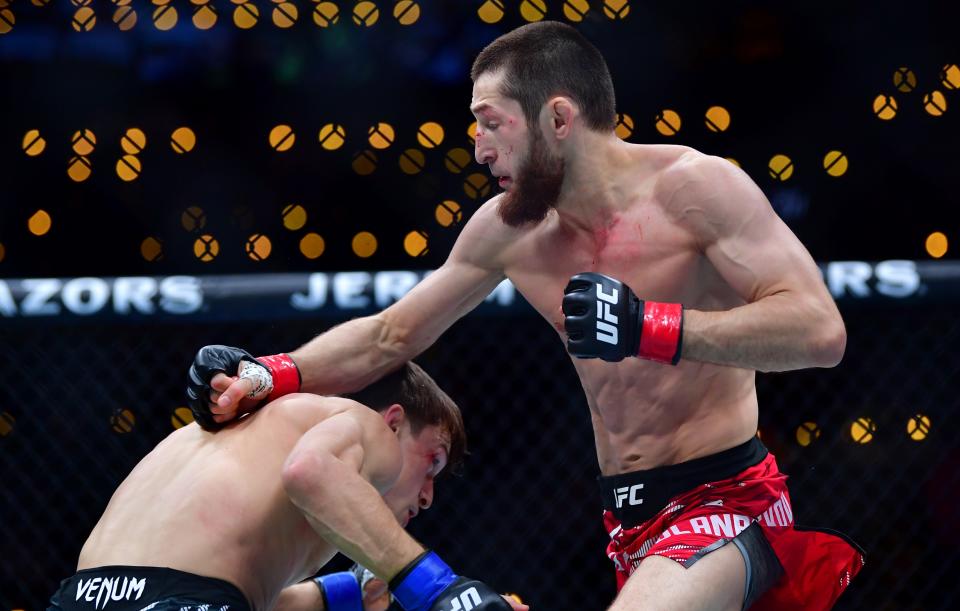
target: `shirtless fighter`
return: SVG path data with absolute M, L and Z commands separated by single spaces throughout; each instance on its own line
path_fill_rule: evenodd
M 407 610 L 447 610 L 460 599 L 478 602 L 476 609 L 508 611 L 513 607 L 482 583 L 456 576 L 433 552 L 426 552 L 403 528 L 409 520 L 432 504 L 434 480 L 447 465 L 460 463 L 465 450 L 465 433 L 459 408 L 417 364 L 409 363 L 355 396 L 378 412 L 350 399 L 297 393 L 279 398 L 264 409 L 214 434 L 192 424 L 173 432 L 136 466 L 117 490 L 81 551 L 76 575 L 63 581 L 51 602 L 51 611 L 146 610 L 235 611 L 271 609 L 284 587 L 312 576 L 340 550 L 393 585 L 393 594 Z M 361 586 L 351 573 L 320 577 L 315 584 L 291 587 L 279 606 L 289 610 L 361 611 Z
M 755 372 L 834 366 L 842 359 L 846 338 L 844 324 L 810 254 L 772 209 L 761 190 L 734 164 L 681 146 L 628 144 L 615 136 L 615 102 L 611 77 L 601 54 L 570 25 L 540 21 L 517 29 L 495 40 L 478 55 L 472 68 L 477 162 L 487 164 L 505 192 L 485 203 L 466 224 L 445 264 L 385 311 L 332 328 L 291 354 L 268 357 L 260 369 L 278 394 L 302 387 L 313 392 L 342 392 L 361 386 L 426 348 L 506 277 L 566 341 L 585 391 L 595 432 L 610 556 L 617 568 L 620 591 L 611 609 L 817 609 L 830 607 L 862 565 L 861 552 L 838 536 L 795 529 L 785 477 L 756 435 L 758 418 Z M 267 390 L 251 393 L 252 382 L 219 376 L 193 379 L 194 408 L 215 425 L 253 408 Z

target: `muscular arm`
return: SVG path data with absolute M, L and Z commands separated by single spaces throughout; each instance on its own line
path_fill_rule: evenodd
M 844 324 L 812 258 L 804 246 L 776 214 L 761 191 L 745 173 L 723 159 L 691 154 L 690 158 L 683 158 L 661 178 L 661 188 L 668 211 L 693 232 L 710 262 L 722 277 L 747 303 L 726 311 L 685 311 L 683 331 L 683 358 L 762 371 L 781 371 L 812 367 L 833 367 L 842 359 L 846 340 Z
M 340 394 L 359 390 L 423 351 L 457 320 L 477 306 L 505 278 L 499 257 L 511 242 L 495 212 L 497 198 L 493 198 L 477 211 L 464 228 L 446 262 L 393 305 L 378 314 L 355 319 L 335 327 L 320 335 L 290 354 L 300 371 L 302 391 L 320 394 Z M 249 380 L 232 381 L 221 373 L 213 379 L 213 388 L 224 393 L 211 407 L 221 421 L 230 419 L 241 400 L 254 386 Z
M 342 401 L 350 406 L 313 427 L 303 435 L 285 461 L 282 474 L 283 485 L 293 504 L 301 510 L 314 530 L 327 541 L 353 560 L 367 567 L 386 582 L 424 550 L 401 526 L 380 495 L 392 485 L 399 473 L 401 454 L 398 440 L 378 413 L 344 399 L 327 399 L 331 401 Z

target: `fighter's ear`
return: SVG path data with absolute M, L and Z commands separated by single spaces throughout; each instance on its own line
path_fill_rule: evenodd
M 394 403 L 381 413 L 387 425 L 396 433 L 399 431 L 405 419 L 405 411 L 401 404 Z
M 574 118 L 578 113 L 577 107 L 571 99 L 565 96 L 556 96 L 547 101 L 547 108 L 549 115 L 550 123 L 550 127 L 553 131 L 556 139 L 563 139 L 569 136 L 570 131 Z

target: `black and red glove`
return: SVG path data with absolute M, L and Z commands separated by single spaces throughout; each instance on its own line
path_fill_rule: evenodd
M 562 305 L 565 328 L 568 338 L 568 352 L 579 358 L 597 358 L 612 362 L 620 361 L 627 357 L 637 357 L 675 365 L 680 360 L 682 340 L 683 308 L 681 304 L 646 301 L 638 299 L 627 285 L 611 277 L 592 272 L 585 272 L 572 277 L 565 289 Z
M 198 351 L 190 368 L 187 392 L 188 402 L 196 422 L 205 430 L 217 430 L 228 424 L 215 422 L 210 407 L 211 380 L 219 372 L 251 379 L 255 388 L 247 395 L 252 398 L 263 398 L 263 403 L 273 400 L 281 396 L 299 391 L 301 383 L 300 371 L 288 353 L 255 358 L 243 349 L 219 345 L 209 345 L 203 347 Z

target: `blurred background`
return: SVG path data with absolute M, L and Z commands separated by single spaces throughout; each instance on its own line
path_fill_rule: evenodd
M 257 355 L 291 350 L 337 322 L 382 309 L 443 261 L 464 222 L 497 188 L 473 157 L 469 67 L 477 52 L 500 34 L 532 20 L 562 20 L 580 29 L 605 55 L 617 88 L 618 135 L 629 142 L 686 144 L 742 166 L 817 260 L 849 326 L 847 356 L 837 369 L 758 375 L 762 437 L 789 475 L 797 523 L 842 529 L 867 550 L 867 566 L 839 603 L 842 609 L 951 609 L 960 603 L 959 450 L 957 380 L 960 375 L 960 266 L 956 261 L 960 112 L 960 6 L 956 3 L 659 3 L 634 0 L 414 0 L 269 2 L 265 0 L 0 0 L 0 577 L 0 609 L 41 610 L 61 579 L 72 574 L 81 545 L 120 480 L 162 437 L 191 420 L 184 402 L 185 371 L 197 347 L 209 343 L 239 344 Z M 472 451 L 464 476 L 442 482 L 434 508 L 413 522 L 412 532 L 457 568 L 542 609 L 600 611 L 614 598 L 613 567 L 604 554 L 594 446 L 583 392 L 556 334 L 505 284 L 418 360 L 465 409 Z

